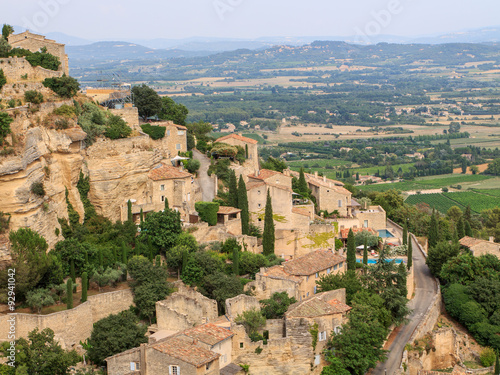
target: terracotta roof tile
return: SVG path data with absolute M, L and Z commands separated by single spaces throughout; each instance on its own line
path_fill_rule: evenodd
M 198 367 L 217 359 L 220 355 L 205 348 L 198 344 L 197 341 L 191 338 L 183 336 L 177 336 L 153 345 L 152 348 L 160 352 Z
M 187 330 L 180 333 L 182 335 L 192 338 L 209 345 L 214 345 L 231 337 L 235 334 L 232 331 L 218 326 L 212 323 L 207 323 L 205 324 L 199 325 Z
M 152 125 L 159 126 L 165 126 L 163 127 L 169 126 L 173 126 L 179 129 L 183 130 L 187 130 L 187 127 L 180 125 L 178 125 L 174 123 L 171 121 L 165 121 L 163 122 L 156 122 L 152 123 Z
M 300 302 L 298 302 L 290 306 L 286 314 L 287 317 L 314 317 L 344 313 L 350 310 L 352 308 L 349 306 L 344 304 L 337 300 L 335 300 L 328 302 L 323 301 L 319 296 L 314 296 L 310 298 Z M 339 304 L 330 304 L 335 301 Z
M 149 172 L 148 177 L 153 180 L 156 181 L 171 179 L 181 179 L 191 177 L 193 176 L 189 173 L 178 168 L 171 166 L 166 165 L 162 165 L 153 169 Z
M 307 209 L 298 207 L 294 207 L 293 209 L 292 207 L 292 212 L 297 214 L 309 217 L 311 216 L 311 214 Z
M 345 228 L 340 230 L 340 231 L 341 238 L 345 239 L 348 238 L 349 231 L 352 229 L 352 230 L 354 234 L 364 231 L 369 231 L 369 232 L 378 236 L 379 233 L 373 229 L 371 228 L 366 228 L 362 227 L 362 228 Z
M 291 275 L 302 276 L 308 276 L 324 270 L 346 261 L 346 258 L 339 255 L 335 254 L 330 250 L 317 250 L 306 255 L 292 260 L 285 263 L 283 267 L 285 272 Z
M 247 137 L 242 136 L 238 134 L 231 134 L 220 138 L 215 141 L 218 142 L 223 142 L 224 140 L 231 139 L 235 139 L 246 143 L 253 144 L 258 144 L 258 141 Z
M 249 180 L 247 184 L 246 182 L 246 186 L 247 190 L 251 190 L 255 188 L 264 186 L 266 185 L 264 181 L 253 180 Z
M 271 177 L 281 173 L 276 171 L 264 169 L 263 169 L 261 170 L 260 170 L 258 175 L 254 174 L 252 174 L 248 175 L 249 178 L 261 180 L 265 180 Z
M 235 214 L 240 212 L 243 210 L 234 207 L 222 206 L 220 206 L 219 209 L 218 214 L 225 214 L 223 215 Z
M 276 265 L 265 270 L 263 274 L 263 276 L 267 277 L 283 279 L 287 279 L 298 283 L 302 280 L 300 278 L 289 274 L 285 271 L 283 266 L 279 265 Z
M 336 299 L 334 299 L 327 302 L 331 307 L 339 313 L 343 313 L 348 311 L 352 309 L 353 308 L 344 303 Z

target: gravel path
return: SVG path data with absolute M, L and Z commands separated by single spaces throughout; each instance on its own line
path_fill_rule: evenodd
M 200 168 L 198 172 L 198 178 L 201 190 L 202 190 L 202 197 L 203 201 L 207 202 L 211 202 L 215 197 L 215 183 L 214 179 L 207 174 L 208 169 L 210 165 L 210 160 L 203 154 L 197 150 L 193 150 L 193 158 L 201 162 Z

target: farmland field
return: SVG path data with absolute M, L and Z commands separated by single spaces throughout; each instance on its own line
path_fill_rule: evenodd
M 480 190 L 472 189 L 475 191 L 479 192 L 483 194 L 500 198 L 500 187 L 497 189 Z
M 443 193 L 443 195 L 452 200 L 459 203 L 464 206 L 470 205 L 472 210 L 478 213 L 486 209 L 492 209 L 496 207 L 500 207 L 500 200 L 499 198 L 475 192 L 456 192 L 452 193 Z
M 434 208 L 440 212 L 444 214 L 453 206 L 457 206 L 464 210 L 465 207 L 452 200 L 448 198 L 442 194 L 420 194 L 416 195 L 409 196 L 405 203 L 408 203 L 414 205 L 421 203 L 426 203 L 432 208 Z M 463 193 L 452 193 L 456 195 Z
M 286 163 L 294 170 L 298 170 L 302 167 L 305 169 L 312 169 L 312 171 L 318 170 L 319 171 L 327 167 L 348 166 L 350 167 L 353 163 L 349 161 L 346 161 L 338 159 L 307 159 L 309 160 L 291 161 Z

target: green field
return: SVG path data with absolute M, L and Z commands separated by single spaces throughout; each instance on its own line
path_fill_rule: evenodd
M 415 205 L 422 203 L 429 204 L 430 208 L 434 208 L 440 212 L 445 214 L 452 206 L 458 206 L 464 211 L 465 207 L 452 200 L 448 198 L 442 194 L 419 194 L 417 195 L 411 195 L 406 199 L 406 203 L 410 204 Z M 456 194 L 462 194 L 460 193 L 453 193 Z
M 312 169 L 312 171 L 318 170 L 319 171 L 326 167 L 330 167 L 332 168 L 340 166 L 351 166 L 353 163 L 349 161 L 346 161 L 338 159 L 311 159 L 309 160 L 305 160 L 291 161 L 286 163 L 294 170 L 298 170 L 302 167 L 305 169 Z
M 381 192 L 394 189 L 404 192 L 404 191 L 434 189 L 461 185 L 462 190 L 470 188 L 481 189 L 487 183 L 489 189 L 498 187 L 500 189 L 500 181 L 499 181 L 491 176 L 481 175 L 477 175 L 447 174 L 449 175 L 430 176 L 417 178 L 412 181 L 408 181 L 384 184 L 376 184 L 359 187 L 360 190 L 367 191 L 377 191 Z M 491 180 L 492 184 L 488 184 Z
M 486 209 L 492 209 L 500 206 L 500 189 L 494 190 L 487 190 L 491 195 L 484 194 L 485 191 L 474 191 L 430 194 L 423 194 L 411 195 L 406 199 L 406 203 L 415 205 L 421 203 L 426 203 L 432 208 L 434 208 L 442 213 L 446 213 L 451 206 L 457 206 L 464 210 L 467 205 L 470 205 L 472 211 L 479 213 Z

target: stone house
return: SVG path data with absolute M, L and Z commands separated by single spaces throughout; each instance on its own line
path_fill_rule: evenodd
M 174 124 L 172 121 L 168 121 L 164 122 L 156 122 L 151 125 L 157 126 L 161 126 L 166 128 L 165 133 L 165 137 L 161 140 L 166 149 L 170 154 L 165 157 L 171 158 L 175 157 L 181 152 L 187 152 L 187 128 L 184 126 Z
M 206 323 L 188 329 L 130 350 L 106 358 L 108 374 L 113 375 L 137 374 L 144 375 L 170 374 L 187 375 L 218 375 L 224 371 L 220 371 L 232 363 L 232 338 L 235 334 L 229 329 L 220 327 L 212 323 Z
M 274 266 L 269 268 L 261 268 L 260 272 L 256 274 L 255 281 L 248 283 L 245 287 L 246 290 L 252 290 L 258 299 L 268 299 L 273 293 L 278 292 L 286 291 L 290 297 L 294 297 L 299 301 L 313 296 L 317 291 L 316 281 L 329 274 L 336 274 L 345 272 L 346 268 L 346 258 L 337 254 L 331 250 L 317 250 L 298 258 L 288 261 L 281 265 Z
M 236 208 L 232 207 L 220 206 L 217 215 L 217 225 L 224 225 L 229 233 L 235 236 L 242 236 L 241 219 L 241 209 Z
M 492 236 L 489 241 L 474 238 L 466 236 L 459 240 L 461 245 L 469 249 L 473 256 L 479 256 L 489 254 L 493 255 L 500 259 L 500 244 L 494 242 L 494 238 Z
M 248 182 L 246 186 L 248 193 L 249 210 L 253 223 L 262 228 L 264 225 L 264 219 L 265 207 L 267 199 L 267 192 L 269 190 L 272 202 L 275 225 L 276 230 L 285 229 L 308 228 L 310 222 L 314 217 L 314 207 L 312 203 L 299 205 L 294 205 L 293 199 L 292 178 L 287 170 L 282 173 L 275 171 L 263 169 L 264 170 L 256 170 L 255 173 L 248 175 Z
M 349 231 L 352 230 L 355 235 L 360 232 L 365 231 L 367 231 L 374 235 L 378 236 L 379 234 L 377 231 L 371 228 L 367 227 L 354 227 L 350 228 L 344 228 L 340 230 L 340 238 L 343 242 L 345 245 L 347 242 Z
M 357 219 L 359 223 L 359 227 L 366 228 L 371 228 L 377 231 L 378 230 L 384 229 L 387 227 L 386 214 L 385 210 L 380 206 L 370 206 L 365 210 L 361 209 L 361 206 L 355 206 L 353 202 L 352 215 Z
M 248 169 L 253 170 L 257 170 L 259 167 L 258 142 L 259 141 L 234 133 L 218 139 L 216 142 L 220 142 L 228 144 L 234 146 L 239 146 L 244 149 L 248 148 L 248 157 L 244 165 Z
M 44 36 L 32 33 L 28 30 L 19 34 L 13 34 L 9 36 L 8 41 L 12 48 L 22 48 L 30 51 L 34 53 L 39 51 L 45 47 L 49 53 L 59 58 L 61 64 L 59 70 L 69 76 L 69 63 L 68 56 L 65 52 L 65 45 L 50 39 L 48 39 Z

